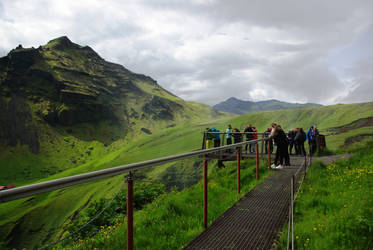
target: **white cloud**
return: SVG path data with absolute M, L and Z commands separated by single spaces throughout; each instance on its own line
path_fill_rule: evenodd
M 151 76 L 167 89 L 185 99 L 214 104 L 232 96 L 239 98 L 256 100 L 274 98 L 286 101 L 330 103 L 342 101 L 372 100 L 367 92 L 372 92 L 371 76 L 368 69 L 372 68 L 373 62 L 364 58 L 373 55 L 371 47 L 373 36 L 373 2 L 360 0 L 354 1 L 342 0 L 293 1 L 289 0 L 251 1 L 196 0 L 187 2 L 169 0 L 145 1 L 103 1 L 95 0 L 89 1 L 3 0 L 0 4 L 0 55 L 4 55 L 19 44 L 36 47 L 58 36 L 66 35 L 74 42 L 93 47 L 103 58 L 123 65 L 133 71 Z

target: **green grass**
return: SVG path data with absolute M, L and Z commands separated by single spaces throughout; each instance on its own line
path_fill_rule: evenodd
M 219 116 L 212 120 L 212 114 L 204 119 L 196 117 L 190 120 L 178 120 L 175 127 L 165 128 L 165 124 L 160 123 L 149 126 L 154 134 L 148 135 L 135 129 L 124 139 L 118 139 L 107 145 L 98 139 L 89 138 L 89 133 L 79 126 L 72 127 L 73 133 L 68 133 L 63 127 L 52 127 L 43 125 L 43 134 L 41 146 L 41 153 L 37 155 L 31 154 L 25 146 L 2 148 L 0 152 L 0 180 L 14 183 L 18 186 L 77 174 L 155 158 L 189 151 L 201 148 L 202 140 L 202 132 L 206 126 L 216 127 L 223 131 L 229 122 L 234 127 L 244 128 L 248 122 L 256 125 L 259 131 L 264 131 L 272 121 L 277 121 L 286 129 L 298 126 L 306 126 L 317 123 L 320 129 L 346 124 L 357 119 L 373 115 L 372 103 L 365 104 L 341 105 L 299 110 L 270 111 L 242 116 Z M 49 238 L 53 240 L 63 233 L 71 222 L 71 216 L 75 213 L 79 214 L 86 208 L 90 201 L 113 195 L 116 186 L 120 184 L 122 178 L 118 177 L 111 180 L 80 185 L 65 190 L 62 197 L 58 191 L 39 196 L 32 202 L 28 202 L 24 199 L 0 205 L 0 242 L 12 230 L 16 230 L 16 225 L 24 228 L 25 232 L 32 227 L 28 225 L 44 225 L 43 230 L 32 233 L 25 233 L 18 241 L 27 242 L 27 247 L 32 247 Z M 195 168 L 195 161 L 191 159 L 157 167 L 144 172 L 147 178 L 157 181 L 163 180 L 181 175 L 189 175 Z M 327 137 L 327 146 L 333 150 L 339 150 L 344 145 L 344 140 L 350 136 L 372 131 L 372 127 L 364 127 L 334 136 Z M 92 129 L 109 137 L 109 133 L 120 133 L 111 130 L 110 124 L 90 124 Z M 208 108 L 189 102 L 191 108 L 204 112 L 208 112 Z M 52 224 L 43 214 L 53 214 Z M 58 209 L 62 198 L 67 201 Z M 194 181 L 186 183 L 186 187 L 193 185 Z M 351 112 L 358 109 L 362 112 Z M 356 144 L 363 144 L 365 140 Z M 192 111 L 189 116 L 193 117 Z M 143 124 L 139 123 L 140 129 Z M 73 159 L 77 164 L 72 163 Z
M 333 150 L 337 150 L 346 151 L 352 145 L 346 145 L 346 139 L 350 138 L 357 137 L 362 134 L 372 134 L 369 136 L 367 136 L 353 143 L 355 148 L 356 147 L 360 147 L 366 145 L 366 143 L 372 139 L 373 131 L 373 126 L 367 126 L 369 127 L 364 127 L 356 129 L 351 130 L 347 132 L 331 136 L 328 136 L 326 139 L 329 148 Z
M 173 191 L 162 196 L 152 203 L 148 205 L 143 209 L 135 212 L 134 221 L 135 248 L 142 249 L 179 249 L 186 244 L 203 230 L 202 223 L 202 182 L 201 182 L 180 192 Z M 236 183 L 236 166 L 234 162 L 227 163 L 225 168 L 220 169 L 211 161 L 209 167 L 208 216 L 209 224 L 213 221 L 238 200 L 244 194 L 269 174 L 269 172 L 265 166 L 263 160 L 260 170 L 260 180 L 255 180 L 255 160 L 242 161 L 241 168 L 241 195 L 237 194 Z M 102 227 L 98 235 L 88 238 L 80 240 L 67 248 L 80 249 L 104 248 L 111 249 L 120 249 L 124 247 L 126 243 L 124 238 L 126 224 L 121 222 L 125 219 L 123 217 L 115 226 Z
M 286 130 L 288 130 L 297 127 L 303 127 L 305 131 L 312 125 L 316 125 L 321 130 L 332 127 L 344 125 L 361 118 L 369 117 L 373 116 L 373 102 L 368 103 L 350 104 L 326 106 L 322 107 L 291 110 L 269 111 L 262 112 L 236 117 L 230 122 L 235 126 L 242 129 L 246 127 L 248 123 L 255 125 L 259 131 L 263 131 L 270 126 L 272 122 L 276 122 L 282 126 Z
M 367 147 L 355 149 L 354 154 L 348 161 L 341 160 L 335 163 L 326 166 L 320 162 L 316 162 L 311 165 L 307 174 L 307 178 L 301 190 L 295 205 L 294 229 L 296 249 L 371 249 L 373 246 L 373 172 L 373 142 L 370 142 Z M 287 235 L 287 227 L 285 225 L 280 247 L 282 249 L 286 249 Z

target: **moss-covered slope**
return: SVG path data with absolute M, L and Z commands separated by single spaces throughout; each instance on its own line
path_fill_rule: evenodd
M 45 176 L 68 168 L 75 167 L 108 152 L 129 142 L 160 130 L 175 126 L 181 122 L 185 123 L 207 119 L 220 114 L 206 105 L 187 102 L 173 95 L 158 85 L 156 81 L 144 75 L 136 74 L 117 64 L 107 62 L 88 46 L 81 46 L 72 42 L 66 37 L 59 37 L 38 48 L 23 48 L 19 46 L 0 60 L 0 160 L 11 157 L 9 151 L 15 152 L 15 158 L 22 153 L 22 158 L 30 152 L 41 156 L 39 166 L 47 157 L 50 166 L 40 168 L 45 172 Z M 29 165 L 25 163 L 12 167 L 27 169 L 19 172 L 29 172 Z M 4 164 L 0 169 L 0 173 L 6 172 L 11 166 Z M 29 149 L 18 150 L 16 145 L 26 145 Z M 10 175 L 2 175 L 5 179 L 9 180 Z

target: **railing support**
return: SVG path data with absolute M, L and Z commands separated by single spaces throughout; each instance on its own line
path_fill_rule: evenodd
M 271 148 L 271 144 L 270 146 L 271 141 L 272 140 L 268 139 L 268 168 L 271 169 L 271 149 L 270 151 Z
M 207 179 L 208 171 L 208 166 L 207 159 L 204 159 L 203 162 L 203 225 L 205 229 L 207 228 L 208 224 L 208 199 L 208 177 Z
M 240 157 L 241 159 L 240 155 L 240 151 L 241 151 L 239 147 L 237 150 L 237 193 L 240 193 Z
M 303 182 L 306 178 L 307 170 L 308 165 L 307 167 L 307 156 L 304 156 L 304 166 L 305 170 L 304 175 L 304 179 Z
M 203 135 L 202 149 L 206 149 L 206 132 L 204 132 Z
M 256 145 L 256 178 L 258 181 L 259 177 L 259 154 L 258 149 L 259 147 L 257 143 Z
M 127 209 L 127 250 L 133 250 L 133 182 L 132 173 L 130 172 L 128 176 L 126 181 L 127 183 L 127 195 L 126 199 L 127 199 L 126 205 Z
M 265 142 L 264 137 L 265 139 L 265 135 L 263 132 L 262 136 L 262 140 L 263 139 L 261 143 L 261 157 L 263 160 L 264 156 L 264 152 Z
M 291 231 L 292 245 L 292 249 L 294 249 L 294 175 L 292 175 L 291 180 L 291 184 L 290 188 L 291 192 Z

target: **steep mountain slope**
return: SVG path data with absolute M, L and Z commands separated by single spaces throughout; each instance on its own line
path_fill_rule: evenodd
M 302 104 L 296 103 L 291 103 L 283 102 L 276 100 L 269 100 L 256 102 L 250 101 L 245 101 L 232 97 L 222 102 L 213 106 L 213 108 L 220 111 L 238 114 L 245 114 L 258 112 L 263 111 L 271 110 L 292 109 L 321 106 L 322 105 L 311 103 Z
M 91 171 L 95 169 L 118 165 L 129 160 L 138 161 L 147 157 L 141 154 L 137 158 L 126 152 L 134 146 L 134 142 L 146 144 L 147 138 L 154 137 L 154 141 L 169 134 L 174 134 L 171 138 L 184 136 L 179 131 L 180 127 L 193 128 L 194 124 L 202 123 L 214 119 L 220 119 L 221 114 L 206 105 L 184 101 L 165 90 L 149 77 L 131 72 L 120 65 L 107 62 L 89 47 L 72 43 L 67 37 L 60 37 L 37 49 L 17 47 L 6 56 L 0 59 L 0 185 L 12 184 L 19 186 L 61 176 L 66 176 L 82 171 Z M 115 178 L 111 181 L 99 182 L 82 186 L 64 191 L 46 194 L 31 198 L 0 205 L 0 242 L 6 242 L 7 246 L 33 248 L 59 236 L 64 224 L 73 219 L 75 213 L 87 206 L 88 202 L 111 194 L 113 187 L 122 182 L 122 178 Z M 159 154 L 167 152 L 155 147 L 151 149 Z M 183 144 L 175 145 L 174 150 L 180 150 Z M 136 149 L 142 151 L 139 145 Z
M 88 46 L 81 46 L 72 42 L 66 37 L 60 37 L 37 49 L 17 47 L 6 56 L 0 59 L 0 164 L 0 184 L 4 180 L 15 182 L 19 179 L 35 179 L 77 166 L 122 146 L 132 140 L 141 138 L 161 129 L 166 129 L 181 123 L 212 119 L 220 114 L 206 105 L 187 102 L 175 96 L 162 88 L 152 79 L 144 75 L 133 73 L 120 65 L 107 62 Z M 20 159 L 15 167 L 7 160 L 13 156 Z M 30 165 L 37 165 L 32 172 L 28 178 Z M 38 155 L 32 157 L 29 152 Z M 11 167 L 13 175 L 8 173 Z M 16 156 L 22 154 L 21 158 Z

